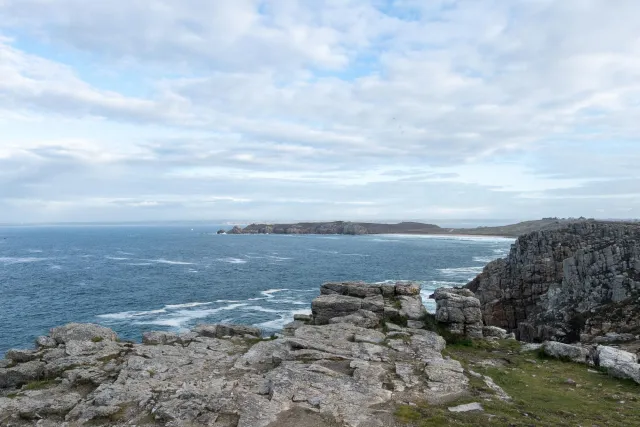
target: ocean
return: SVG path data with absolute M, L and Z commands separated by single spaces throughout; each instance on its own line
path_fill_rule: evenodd
M 94 322 L 113 328 L 123 339 L 140 340 L 143 332 L 153 330 L 183 330 L 200 323 L 228 322 L 256 325 L 268 333 L 277 331 L 297 313 L 310 313 L 310 303 L 319 293 L 319 286 L 326 281 L 360 280 L 372 282 L 414 280 L 423 283 L 422 297 L 428 310 L 434 311 L 434 302 L 427 297 L 438 287 L 465 284 L 479 273 L 488 262 L 506 255 L 515 239 L 494 237 L 378 235 L 358 236 L 324 235 L 216 235 L 219 225 L 187 225 L 32 226 L 0 227 L 0 356 L 10 348 L 32 348 L 35 337 L 48 333 L 49 328 L 71 322 Z

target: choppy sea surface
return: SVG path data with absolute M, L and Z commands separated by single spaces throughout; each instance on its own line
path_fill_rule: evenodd
M 192 327 L 198 323 L 230 322 L 257 325 L 267 333 L 278 330 L 298 313 L 309 313 L 311 300 L 319 294 L 319 287 L 323 282 L 339 280 L 361 280 L 375 282 L 390 280 L 415 280 L 423 283 L 423 298 L 428 309 L 434 310 L 433 302 L 427 298 L 438 287 L 465 284 L 479 273 L 488 262 L 507 254 L 513 239 L 482 237 L 380 235 L 360 236 L 215 235 L 219 225 L 157 225 L 153 226 L 54 226 L 0 227 L 0 356 L 10 348 L 32 348 L 34 337 L 47 333 L 48 328 L 70 322 L 96 322 L 112 328 L 124 339 L 140 340 L 143 332 L 151 330 L 179 330 Z

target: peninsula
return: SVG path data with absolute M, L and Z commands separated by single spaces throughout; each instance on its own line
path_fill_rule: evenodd
M 383 223 L 353 222 L 342 221 L 324 222 L 308 222 L 275 224 L 253 223 L 243 228 L 236 226 L 228 231 L 220 229 L 219 234 L 328 234 L 360 235 L 371 234 L 404 234 L 427 235 L 457 235 L 517 237 L 524 234 L 536 231 L 557 230 L 572 224 L 588 221 L 584 218 L 573 219 L 544 218 L 539 220 L 526 221 L 502 226 L 467 228 L 445 228 L 437 225 L 417 222 Z

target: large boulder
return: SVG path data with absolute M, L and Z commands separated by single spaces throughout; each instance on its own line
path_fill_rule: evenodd
M 577 345 L 571 345 L 553 341 L 548 341 L 543 343 L 542 349 L 546 355 L 552 357 L 584 364 L 589 362 L 592 358 L 590 350 Z
M 621 364 L 625 364 L 629 363 L 636 364 L 638 360 L 636 355 L 632 353 L 612 347 L 608 346 L 598 346 L 596 350 L 597 354 L 597 359 L 599 367 L 607 368 L 611 368 L 617 365 Z
M 96 342 L 107 341 L 117 341 L 118 338 L 116 333 L 111 329 L 95 324 L 89 324 L 71 323 L 66 325 L 50 329 L 50 337 L 55 340 L 58 344 L 64 344 L 70 341 L 92 341 Z

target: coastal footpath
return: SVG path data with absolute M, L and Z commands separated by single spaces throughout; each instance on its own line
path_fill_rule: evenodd
M 480 301 L 484 323 L 512 331 L 522 341 L 539 341 L 550 340 L 566 342 L 637 343 L 640 329 L 640 224 L 593 221 L 584 221 L 556 230 L 538 231 L 518 237 L 507 258 L 488 263 L 482 273 L 465 287 L 473 291 Z
M 142 343 L 121 342 L 114 331 L 99 325 L 74 323 L 51 329 L 49 335 L 38 337 L 34 350 L 9 350 L 0 365 L 0 425 L 9 427 L 142 426 L 287 427 L 388 427 L 412 425 L 480 425 L 487 422 L 509 425 L 531 419 L 546 420 L 542 425 L 554 425 L 568 413 L 582 421 L 605 418 L 620 426 L 640 415 L 637 398 L 640 368 L 635 355 L 605 345 L 589 349 L 555 342 L 523 347 L 503 329 L 482 324 L 481 302 L 466 288 L 439 289 L 432 297 L 437 301 L 437 315 L 428 315 L 422 303 L 419 284 L 411 282 L 382 283 L 342 282 L 322 284 L 319 296 L 312 302 L 312 315 L 298 315 L 277 336 L 263 337 L 259 329 L 245 325 L 203 324 L 186 333 L 160 331 L 144 333 Z M 581 383 L 575 394 L 579 404 L 566 397 L 561 401 L 569 407 L 548 410 L 549 395 L 565 395 L 567 388 L 579 385 L 573 378 L 557 379 L 568 372 Z M 508 380 L 508 375 L 545 379 L 545 383 L 514 387 L 523 382 Z M 603 402 L 598 395 L 611 396 L 628 404 L 617 409 L 618 401 Z M 513 398 L 510 393 L 525 394 L 529 401 Z M 630 379 L 635 384 L 619 382 L 611 376 Z M 605 370 L 608 374 L 579 366 L 585 365 Z M 493 375 L 511 388 L 504 390 Z M 560 358 L 570 364 L 545 358 Z
M 560 229 L 570 224 L 588 221 L 584 218 L 574 219 L 545 218 L 540 220 L 528 221 L 503 226 L 467 228 L 444 228 L 437 225 L 417 222 L 403 222 L 395 224 L 383 223 L 349 222 L 342 221 L 326 222 L 306 222 L 286 224 L 251 224 L 245 227 L 235 226 L 229 230 L 220 229 L 217 234 L 331 234 L 354 235 L 377 234 L 404 234 L 427 235 L 459 235 L 516 237 L 533 231 L 552 230 Z

